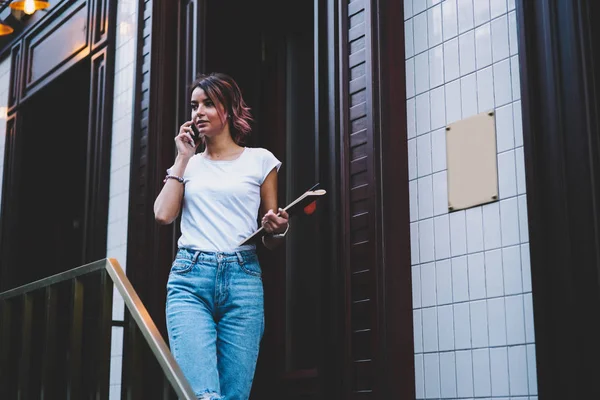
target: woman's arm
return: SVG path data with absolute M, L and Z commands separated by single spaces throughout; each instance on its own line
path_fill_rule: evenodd
M 167 179 L 161 191 L 155 200 L 154 207 L 155 220 L 160 224 L 166 225 L 172 223 L 178 216 L 180 212 L 184 191 L 184 183 L 174 179 Z M 191 121 L 187 121 L 181 126 L 178 134 L 175 138 L 175 141 L 178 153 L 173 166 L 170 171 L 171 175 L 183 177 L 185 170 L 190 159 L 193 156 L 198 145 L 192 138 Z
M 157 197 L 154 204 L 154 208 L 155 220 L 160 224 L 166 225 L 171 223 L 176 219 L 180 212 L 184 191 L 184 183 L 180 182 L 175 179 L 168 179 Z M 173 167 L 171 170 L 171 175 L 182 177 L 188 162 L 190 158 L 181 158 L 178 156 Z
M 270 235 L 286 232 L 288 225 L 289 215 L 283 210 L 278 208 L 277 203 L 277 171 L 275 167 L 269 174 L 261 186 L 261 216 L 262 225 L 268 234 L 264 237 L 263 242 L 268 249 L 273 249 L 283 242 L 284 238 L 274 237 Z

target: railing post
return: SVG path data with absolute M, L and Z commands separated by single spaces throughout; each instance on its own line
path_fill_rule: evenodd
M 67 398 L 70 400 L 81 400 L 81 366 L 83 322 L 83 314 L 84 288 L 82 282 L 75 277 L 72 281 L 72 294 L 70 302 L 71 316 L 70 334 L 69 335 L 70 339 L 67 360 L 68 375 L 67 376 Z
M 40 392 L 40 400 L 52 399 L 56 396 L 57 356 L 56 348 L 57 344 L 56 340 L 57 336 L 57 292 L 55 286 L 48 286 L 45 290 L 45 306 L 44 325 L 45 327 L 43 353 L 41 369 Z
M 96 349 L 96 359 L 98 362 L 96 369 L 95 390 L 95 400 L 108 399 L 109 395 L 110 373 L 111 351 L 112 323 L 112 308 L 113 284 L 107 271 L 103 270 L 101 273 L 99 292 L 99 314 L 97 332 L 98 337 L 97 341 L 98 345 Z
M 8 378 L 11 367 L 9 364 L 9 356 L 11 345 L 11 329 L 12 325 L 11 314 L 11 305 L 8 300 L 2 300 L 0 303 L 0 398 L 10 398 L 10 379 Z
M 30 384 L 29 380 L 31 363 L 31 334 L 32 318 L 33 298 L 31 294 L 27 293 L 22 295 L 22 304 L 23 308 L 22 315 L 21 342 L 21 348 L 18 368 L 19 372 L 18 383 L 18 388 L 17 399 L 29 399 L 29 394 Z

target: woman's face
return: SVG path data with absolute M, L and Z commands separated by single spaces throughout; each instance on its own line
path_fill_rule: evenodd
M 193 122 L 197 127 L 201 135 L 211 137 L 221 132 L 225 126 L 227 119 L 224 108 L 221 103 L 213 103 L 206 95 L 203 89 L 198 87 L 193 90 L 191 97 L 191 118 Z

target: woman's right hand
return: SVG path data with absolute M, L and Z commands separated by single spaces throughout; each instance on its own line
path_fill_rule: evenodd
M 200 141 L 198 143 L 194 143 L 193 136 L 193 132 L 191 126 L 193 122 L 191 121 L 187 121 L 181 125 L 180 130 L 175 139 L 178 155 L 190 158 L 195 154 L 197 148 Z

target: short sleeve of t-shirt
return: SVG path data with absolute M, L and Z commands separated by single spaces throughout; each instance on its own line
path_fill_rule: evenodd
M 263 171 L 262 178 L 260 184 L 262 184 L 270 172 L 275 168 L 276 168 L 278 172 L 282 164 L 270 151 L 265 149 L 261 149 L 262 163 Z

